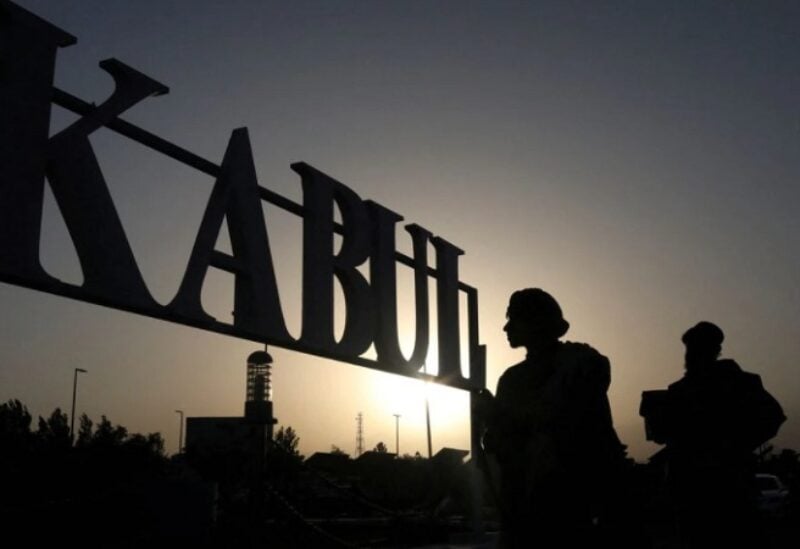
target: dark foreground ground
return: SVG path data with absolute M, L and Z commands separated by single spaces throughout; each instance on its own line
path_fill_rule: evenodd
M 800 544 L 800 521 L 788 517 L 781 520 L 769 520 L 765 526 L 765 537 L 763 543 L 751 549 L 796 549 Z M 452 536 L 447 542 L 419 546 L 414 549 L 495 549 L 498 545 L 499 534 L 495 532 L 487 532 L 482 539 L 475 539 L 472 535 L 460 534 Z M 663 530 L 657 537 L 654 536 L 649 545 L 645 545 L 644 549 L 683 549 L 684 547 L 673 533 Z
M 304 524 L 272 523 L 255 538 L 269 541 L 269 546 L 274 548 L 315 547 L 323 548 L 354 547 L 381 549 L 397 548 L 402 549 L 491 549 L 498 547 L 499 535 L 496 522 L 488 524 L 489 529 L 477 538 L 466 521 L 433 521 L 419 516 L 396 519 L 354 519 L 314 520 Z M 794 514 L 780 519 L 765 520 L 763 541 L 753 549 L 794 549 L 800 545 L 800 523 Z M 625 545 L 626 549 L 684 549 L 674 530 L 668 523 L 657 524 L 651 524 L 646 527 L 645 535 L 640 544 Z M 213 547 L 258 547 L 260 542 L 254 539 L 252 544 L 241 537 L 235 540 L 231 538 L 219 539 L 213 543 Z M 614 547 L 613 540 L 607 540 L 599 545 Z

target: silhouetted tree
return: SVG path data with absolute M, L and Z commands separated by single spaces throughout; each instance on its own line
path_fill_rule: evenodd
M 164 440 L 159 433 L 152 433 L 145 435 L 136 433 L 127 438 L 123 444 L 123 446 L 130 455 L 137 455 L 143 457 L 151 456 L 159 458 L 165 457 L 164 444 Z
M 378 443 L 373 450 L 374 452 L 381 453 L 387 453 L 388 449 L 384 442 L 378 442 Z
M 300 454 L 298 449 L 299 439 L 295 430 L 290 426 L 285 428 L 281 426 L 275 435 L 273 443 L 275 448 L 286 455 L 302 460 L 303 456 Z
M 47 420 L 40 416 L 38 423 L 38 429 L 36 436 L 41 444 L 47 449 L 56 450 L 63 450 L 71 446 L 69 421 L 66 413 L 61 412 L 60 408 L 56 408 Z
M 291 426 L 280 427 L 274 436 L 270 450 L 267 457 L 266 467 L 268 480 L 279 491 L 286 492 L 290 491 L 296 480 L 302 467 L 303 457 L 298 450 L 299 438 L 295 430 Z
M 57 539 L 62 542 L 75 523 L 90 515 L 102 529 L 82 529 L 81 540 L 85 546 L 117 546 L 132 547 L 153 545 L 157 537 L 162 536 L 173 510 L 189 508 L 197 500 L 196 493 L 180 492 L 190 484 L 171 475 L 163 450 L 164 444 L 160 434 L 129 434 L 126 428 L 112 424 L 105 416 L 94 431 L 92 421 L 84 414 L 81 419 L 78 443 L 73 449 L 70 438 L 69 417 L 57 408 L 49 416 L 39 417 L 36 431 L 31 430 L 31 415 L 21 401 L 13 400 L 0 405 L 0 484 L 3 488 L 3 496 L 0 500 L 0 518 L 7 536 L 24 536 L 28 545 L 48 545 Z M 103 536 L 114 531 L 112 544 Z M 46 528 L 41 528 L 43 517 L 47 517 Z
M 26 407 L 18 400 L 10 400 L 6 403 L 0 404 L 0 450 L 0 483 L 5 476 L 13 482 L 17 476 L 16 472 L 18 468 L 28 462 L 29 454 L 33 451 L 34 437 L 30 430 L 31 416 Z
M 95 447 L 103 448 L 120 447 L 128 435 L 126 428 L 120 425 L 115 426 L 103 415 L 91 439 L 91 445 Z
M 334 455 L 342 455 L 347 456 L 349 455 L 345 452 L 339 447 L 335 445 L 331 445 L 331 451 L 330 453 Z
M 26 407 L 18 400 L 14 399 L 0 405 L 0 436 L 0 440 L 11 442 L 15 440 L 22 439 L 30 436 L 30 427 L 32 418 Z
M 93 423 L 89 417 L 84 412 L 79 419 L 79 428 L 76 443 L 76 447 L 84 447 L 91 444 L 93 433 Z

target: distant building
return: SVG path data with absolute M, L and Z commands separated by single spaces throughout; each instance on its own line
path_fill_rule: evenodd
M 449 508 L 463 513 L 466 489 L 467 472 L 463 461 L 469 451 L 443 447 L 432 459 L 409 456 L 398 458 L 395 453 L 368 451 L 354 459 L 343 453 L 316 452 L 304 462 L 306 466 L 325 478 L 328 482 L 313 487 L 309 484 L 304 500 L 309 501 L 326 501 L 328 507 L 345 509 L 354 495 L 377 504 L 394 509 L 425 508 L 434 509 L 446 498 L 450 501 Z M 331 486 L 339 488 L 339 492 L 331 492 Z M 335 506 L 331 501 L 339 501 Z
M 331 475 L 338 478 L 344 478 L 352 474 L 353 470 L 353 462 L 347 454 L 341 453 L 316 452 L 304 461 L 306 466 L 317 471 Z
M 191 417 L 186 419 L 186 451 L 190 454 L 217 454 L 226 452 L 234 448 L 248 454 L 257 452 L 259 448 L 265 447 L 259 436 L 267 437 L 262 425 L 251 422 L 243 417 Z
M 432 459 L 435 465 L 447 468 L 450 467 L 458 467 L 464 463 L 464 459 L 469 453 L 469 451 L 465 450 L 444 447 L 434 455 Z
M 276 422 L 272 415 L 273 408 L 271 400 L 270 369 L 272 358 L 266 351 L 257 351 L 248 356 L 247 365 L 246 397 L 243 417 L 190 417 L 186 419 L 186 441 L 185 445 L 187 453 L 194 456 L 218 456 L 232 451 L 249 456 L 263 456 L 273 435 L 273 428 Z

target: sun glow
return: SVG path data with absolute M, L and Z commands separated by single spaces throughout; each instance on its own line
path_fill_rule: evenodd
M 426 398 L 428 402 L 434 453 L 444 446 L 463 448 L 468 448 L 469 440 L 469 396 L 468 392 L 438 384 L 391 374 L 375 374 L 371 386 L 371 397 L 377 410 L 381 410 L 388 419 L 393 414 L 400 414 L 403 438 L 411 442 L 401 447 L 401 453 L 411 453 L 418 451 L 425 456 L 426 449 Z

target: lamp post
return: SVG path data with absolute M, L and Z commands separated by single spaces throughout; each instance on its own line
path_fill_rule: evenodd
M 427 441 L 428 459 L 432 459 L 432 445 L 431 424 L 430 420 L 429 397 L 429 381 L 426 379 L 424 382 L 425 412 L 426 422 L 427 437 Z M 423 373 L 427 374 L 427 370 L 426 363 L 423 363 Z
M 180 416 L 179 436 L 178 453 L 179 455 L 182 451 L 183 445 L 183 436 L 184 416 L 184 412 L 181 410 L 175 410 L 175 413 L 179 414 Z
M 72 408 L 70 417 L 71 421 L 70 430 L 70 434 L 71 444 L 75 443 L 74 442 L 74 428 L 75 410 L 76 404 L 77 384 L 78 372 L 87 373 L 87 370 L 80 368 L 75 368 L 74 371 L 73 394 L 72 403 Z
M 396 420 L 396 456 L 398 457 L 400 456 L 399 451 L 399 422 L 401 415 L 399 414 L 393 414 Z

